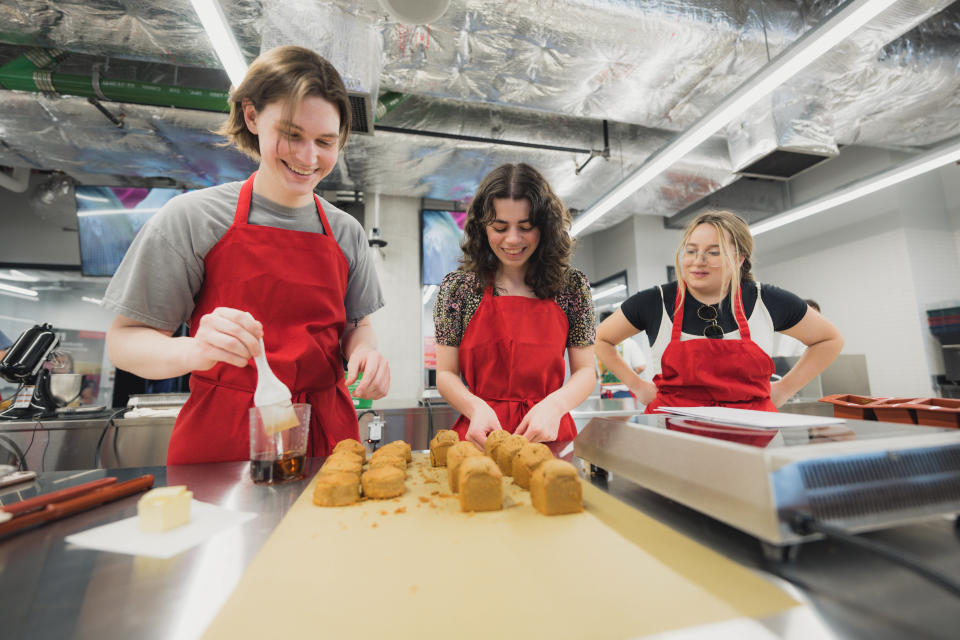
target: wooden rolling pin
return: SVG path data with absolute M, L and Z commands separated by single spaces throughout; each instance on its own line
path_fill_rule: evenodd
M 150 473 L 137 478 L 120 483 L 94 487 L 75 497 L 60 501 L 50 501 L 52 494 L 36 497 L 42 499 L 46 498 L 47 503 L 42 509 L 17 516 L 12 519 L 0 524 L 0 536 L 20 531 L 24 529 L 60 519 L 130 495 L 150 489 L 153 485 L 154 478 Z

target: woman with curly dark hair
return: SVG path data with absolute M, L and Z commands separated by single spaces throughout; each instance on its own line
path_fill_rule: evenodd
M 482 447 L 489 433 L 499 429 L 520 434 L 534 442 L 571 441 L 577 432 L 569 411 L 586 399 L 596 383 L 593 355 L 594 328 L 592 299 L 587 277 L 569 265 L 572 249 L 571 216 L 540 172 L 526 164 L 505 164 L 492 171 L 482 182 L 468 210 L 464 234 L 462 267 L 443 278 L 434 311 L 437 350 L 437 387 L 442 396 L 462 414 L 454 426 L 460 437 Z M 571 375 L 565 384 L 564 352 L 569 354 Z

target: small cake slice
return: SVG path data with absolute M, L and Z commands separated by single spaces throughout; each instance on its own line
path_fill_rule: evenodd
M 141 531 L 149 533 L 161 533 L 188 523 L 190 519 L 190 507 L 193 493 L 184 485 L 155 488 L 149 491 L 140 498 L 137 505 L 139 526 Z
M 412 455 L 411 446 L 403 440 L 397 440 L 384 445 L 372 453 L 371 458 L 380 455 L 399 455 L 405 459 L 408 463 L 412 461 Z
M 487 436 L 484 446 L 484 453 L 489 457 L 496 462 L 497 459 L 496 450 L 505 439 L 511 435 L 508 431 L 500 429 L 490 432 Z
M 358 464 L 362 467 L 365 461 L 364 457 L 353 451 L 342 450 L 340 451 L 335 451 L 328 455 L 326 461 L 339 460 L 349 461 L 353 463 Z
M 434 467 L 446 466 L 447 450 L 459 441 L 459 436 L 455 431 L 444 429 L 438 431 L 430 442 L 430 455 L 431 465 Z
M 458 484 L 460 494 L 461 510 L 465 512 L 472 511 L 487 511 L 500 510 L 502 506 L 502 474 L 496 463 L 484 456 L 469 456 L 460 463 Z
M 446 461 L 448 469 L 450 488 L 453 493 L 458 493 L 459 468 L 463 460 L 468 457 L 481 456 L 483 455 L 474 444 L 468 441 L 460 441 L 449 448 L 446 455 Z
M 362 463 L 357 455 L 346 452 L 339 452 L 341 453 L 332 454 L 328 457 L 321 467 L 320 472 L 322 474 L 346 472 L 359 476 L 362 471 Z
M 555 515 L 583 512 L 582 501 L 582 489 L 579 477 L 574 467 L 565 461 L 555 459 L 542 462 L 534 472 L 531 479 L 530 493 L 532 506 L 545 515 Z
M 319 475 L 314 489 L 313 500 L 314 504 L 320 506 L 343 506 L 356 503 L 359 498 L 359 477 L 353 473 L 343 472 L 335 472 Z
M 379 466 L 363 473 L 361 479 L 364 495 L 369 498 L 378 499 L 392 498 L 402 495 L 405 490 L 405 483 L 406 473 L 392 466 Z
M 520 450 L 524 446 L 530 442 L 524 436 L 515 434 L 511 434 L 500 444 L 496 451 L 496 460 L 502 473 L 508 476 L 512 475 L 513 465 L 513 458 Z
M 512 472 L 514 483 L 525 489 L 530 489 L 530 482 L 533 471 L 543 462 L 555 458 L 546 444 L 527 442 L 513 458 Z
M 354 439 L 345 439 L 337 443 L 334 448 L 333 453 L 337 453 L 343 451 L 351 452 L 360 456 L 362 462 L 366 462 L 366 450 L 363 444 Z
M 384 454 L 370 459 L 369 466 L 369 470 L 383 466 L 390 466 L 396 468 L 401 471 L 406 475 L 407 463 L 405 459 L 400 455 L 390 455 Z

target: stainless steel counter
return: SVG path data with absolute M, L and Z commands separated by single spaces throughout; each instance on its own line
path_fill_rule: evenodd
M 93 468 L 109 468 L 159 466 L 166 464 L 167 446 L 175 418 L 169 417 L 118 418 L 111 421 L 105 417 L 96 419 L 25 421 L 0 421 L 0 463 L 18 464 L 19 453 L 23 453 L 28 469 L 39 471 L 81 470 Z M 386 442 L 402 438 L 417 449 L 426 449 L 436 430 L 451 428 L 460 413 L 445 403 L 416 407 L 392 407 L 359 410 L 361 439 L 367 439 L 369 425 L 373 413 L 380 415 L 385 423 L 381 439 Z M 571 413 L 579 429 L 592 417 L 618 415 L 627 416 L 642 413 L 643 405 L 638 405 L 634 399 L 596 400 L 590 399 Z
M 166 464 L 167 447 L 174 422 L 173 417 L 118 418 L 111 421 L 105 417 L 98 419 L 23 421 L 0 421 L 0 463 L 18 465 L 21 453 L 26 461 L 25 468 L 38 471 L 83 470 L 97 467 L 104 468 L 158 466 Z M 383 417 L 385 424 L 381 438 L 385 442 L 402 438 L 418 449 L 426 449 L 435 430 L 450 428 L 459 414 L 448 404 L 436 406 L 359 410 L 361 439 L 366 439 L 372 414 L 376 413 Z
M 827 540 L 804 543 L 793 563 L 779 564 L 768 561 L 756 539 L 736 529 L 620 478 L 611 477 L 606 480 L 594 479 L 594 483 L 612 495 L 681 533 L 766 576 L 789 589 L 806 603 L 811 610 L 813 620 L 794 620 L 791 615 L 782 615 L 763 621 L 763 626 L 779 638 L 814 638 L 829 637 L 817 632 L 798 633 L 797 624 L 810 625 L 841 638 L 879 640 L 898 640 L 913 638 L 954 640 L 960 632 L 960 600 L 900 567 L 864 551 Z M 955 517 L 942 517 L 932 521 L 865 534 L 869 538 L 912 554 L 928 565 L 956 578 L 960 578 L 960 536 L 955 528 Z M 702 637 L 706 639 L 718 636 L 706 633 Z
M 0 491 L 0 502 L 7 503 L 110 475 L 125 480 L 147 473 L 155 475 L 155 486 L 187 484 L 197 500 L 239 510 L 256 512 L 259 517 L 172 558 L 164 560 L 93 551 L 66 544 L 63 537 L 86 529 L 136 515 L 136 495 L 0 541 L 0 637 L 42 639 L 85 638 L 167 638 L 173 640 L 198 637 L 225 601 L 250 561 L 306 485 L 308 480 L 277 486 L 255 485 L 249 479 L 247 462 L 162 467 L 43 473 L 36 482 Z M 320 467 L 318 458 L 307 462 L 307 479 Z
M 187 484 L 198 500 L 257 513 L 259 517 L 166 561 L 75 548 L 65 543 L 64 536 L 136 514 L 135 496 L 0 541 L 0 636 L 7 638 L 91 638 L 186 639 L 198 637 L 226 600 L 248 564 L 304 488 L 306 480 L 281 486 L 252 485 L 244 462 L 41 474 L 37 482 L 0 492 L 3 503 L 110 475 L 125 480 L 147 472 L 155 474 L 157 484 Z M 801 586 L 795 592 L 809 606 L 759 621 L 763 628 L 780 638 L 822 638 L 832 633 L 841 638 L 955 638 L 960 617 L 960 601 L 895 566 L 864 553 L 827 542 L 812 542 L 803 547 L 795 564 L 786 566 L 767 565 L 756 540 L 734 529 L 613 476 L 593 483 L 657 520 L 780 583 L 779 573 Z M 911 552 L 945 572 L 960 576 L 960 547 L 951 521 L 944 519 L 869 535 Z M 320 466 L 318 458 L 307 461 L 307 479 Z M 716 630 L 681 637 L 716 638 Z
M 18 464 L 19 453 L 24 453 L 26 468 L 38 471 L 79 470 L 97 467 L 114 468 L 165 465 L 167 446 L 174 421 L 172 417 L 119 418 L 112 421 L 105 417 L 96 419 L 52 420 L 21 422 L 0 420 L 0 463 Z M 367 439 L 371 413 L 375 412 L 385 419 L 382 441 L 403 439 L 418 449 L 426 449 L 436 430 L 451 428 L 459 413 L 446 403 L 421 407 L 394 407 L 359 410 L 361 439 Z M 643 413 L 644 406 L 632 398 L 603 399 L 593 396 L 570 413 L 579 431 L 594 417 L 628 417 Z M 832 406 L 810 400 L 786 403 L 780 410 L 786 412 L 831 415 Z

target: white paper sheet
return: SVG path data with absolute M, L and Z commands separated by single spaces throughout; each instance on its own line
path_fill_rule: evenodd
M 231 510 L 210 504 L 191 500 L 191 519 L 188 524 L 160 533 L 145 533 L 140 531 L 137 516 L 94 528 L 65 537 L 68 543 L 99 550 L 158 558 L 169 558 L 186 550 L 225 530 L 242 524 L 256 517 L 254 513 Z
M 701 419 L 728 424 L 768 429 L 795 428 L 802 428 L 831 425 L 845 422 L 845 419 L 827 417 L 775 412 L 761 411 L 709 406 L 711 407 L 658 407 L 655 411 L 681 416 Z

